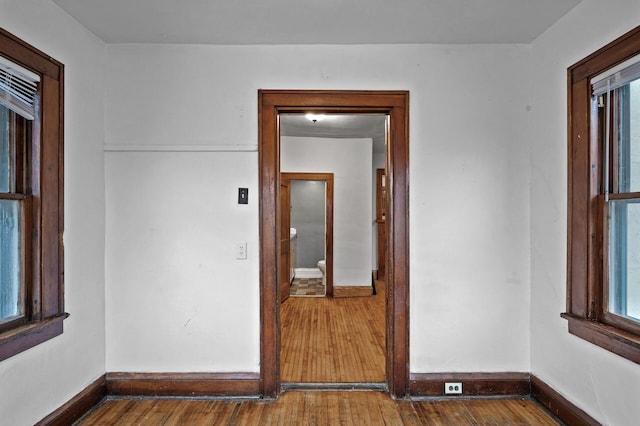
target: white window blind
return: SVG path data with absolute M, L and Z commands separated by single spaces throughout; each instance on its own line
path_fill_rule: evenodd
M 29 120 L 33 120 L 35 116 L 38 86 L 40 79 L 38 75 L 0 56 L 0 104 L 8 108 Z
M 593 78 L 591 81 L 593 96 L 599 96 L 611 90 L 614 90 L 625 85 L 634 80 L 640 78 L 640 56 L 636 56 L 612 68 Z
M 596 76 L 591 79 L 592 94 L 593 98 L 601 96 L 606 97 L 606 105 L 611 105 L 611 94 L 614 90 L 624 86 L 635 80 L 640 79 L 640 55 L 637 55 L 615 66 Z M 604 146 L 605 150 L 604 173 L 604 199 L 607 204 L 609 201 L 609 188 L 610 184 L 609 177 L 610 145 L 611 112 L 610 108 L 606 108 L 605 115 L 605 137 Z

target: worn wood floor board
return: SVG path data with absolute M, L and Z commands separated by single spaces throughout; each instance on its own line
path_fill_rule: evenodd
M 236 424 L 240 426 L 247 426 L 259 424 L 263 424 L 262 413 L 263 415 L 264 404 L 259 402 L 255 402 L 257 403 L 249 404 L 243 403 L 243 407 L 238 407 L 237 415 L 236 420 Z
M 281 307 L 281 381 L 286 382 L 316 383 L 355 382 L 385 382 L 385 290 L 383 281 L 376 281 L 377 292 L 376 296 L 347 298 L 288 298 Z
M 399 412 L 401 420 L 399 424 L 409 426 L 414 426 L 421 425 L 420 418 L 412 402 L 404 400 L 395 401 L 395 410 Z
M 559 424 L 531 399 L 479 399 L 427 400 L 393 400 L 386 393 L 374 391 L 288 391 L 275 401 L 247 400 L 126 399 L 107 400 L 77 424 L 82 426 L 101 425 L 225 425 L 295 425 L 299 424 L 336 425 L 422 425 L 532 425 L 541 426 Z

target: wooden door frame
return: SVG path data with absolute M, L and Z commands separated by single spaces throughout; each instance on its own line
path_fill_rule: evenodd
M 387 151 L 387 261 L 386 280 L 387 284 L 386 379 L 390 394 L 395 397 L 404 397 L 408 394 L 409 374 L 409 144 L 409 91 L 308 91 L 286 90 L 258 90 L 259 209 L 260 261 L 260 346 L 260 392 L 264 398 L 276 398 L 280 392 L 280 323 L 278 285 L 279 198 L 280 162 L 279 113 L 330 113 L 353 114 L 380 113 L 389 115 L 389 123 Z
M 325 252 L 326 270 L 326 292 L 325 296 L 329 297 L 333 297 L 333 227 L 334 213 L 333 209 L 334 187 L 334 177 L 333 173 L 309 173 L 287 172 L 281 172 L 281 179 L 291 182 L 293 180 L 318 181 L 323 181 L 325 184 Z

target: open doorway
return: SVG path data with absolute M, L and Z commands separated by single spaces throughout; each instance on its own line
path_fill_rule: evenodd
M 289 256 L 285 258 L 281 257 L 281 268 L 288 268 L 288 288 L 281 289 L 281 302 L 289 296 L 333 296 L 333 245 L 334 197 L 334 178 L 332 173 L 281 172 L 281 188 L 287 188 L 280 198 L 281 230 L 283 234 L 289 229 Z
M 305 113 L 309 112 L 383 114 L 389 115 L 389 142 L 387 148 L 387 195 L 386 276 L 387 290 L 385 368 L 386 383 L 390 393 L 398 397 L 406 396 L 408 389 L 408 352 L 409 348 L 408 311 L 409 260 L 408 208 L 408 92 L 302 91 L 261 91 L 259 93 L 259 140 L 260 254 L 261 324 L 261 364 L 260 379 L 261 393 L 266 397 L 276 397 L 280 392 L 280 331 L 278 271 L 279 252 L 278 247 L 281 231 L 279 199 L 280 193 L 280 154 L 279 113 Z
M 289 258 L 296 261 L 295 275 L 290 290 L 290 297 L 280 307 L 281 365 L 280 377 L 284 389 L 313 386 L 365 384 L 376 389 L 385 389 L 386 295 L 383 281 L 376 281 L 375 292 L 372 278 L 377 252 L 374 248 L 375 222 L 375 170 L 386 165 L 385 152 L 388 116 L 384 114 L 304 114 L 280 113 L 280 170 L 281 186 L 290 188 L 289 202 L 281 196 L 281 229 L 292 226 L 290 257 L 281 256 L 281 271 Z M 323 174 L 332 185 L 331 196 L 324 188 Z M 325 234 L 325 224 L 330 218 L 334 231 Z M 325 239 L 334 255 L 325 258 Z M 325 214 L 325 207 L 331 199 L 333 214 Z M 320 299 L 326 287 L 331 297 Z

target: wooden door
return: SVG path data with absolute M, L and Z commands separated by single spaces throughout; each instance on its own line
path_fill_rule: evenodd
M 385 280 L 386 268 L 386 184 L 386 178 L 385 169 L 377 169 L 376 178 L 376 211 L 377 235 L 378 235 L 377 242 L 378 246 L 377 255 L 378 264 L 377 277 L 380 280 Z
M 281 181 L 280 190 L 280 207 L 281 215 L 280 250 L 279 279 L 280 303 L 284 302 L 290 295 L 291 268 L 290 261 L 290 189 L 288 181 Z

